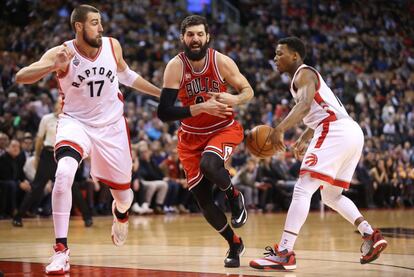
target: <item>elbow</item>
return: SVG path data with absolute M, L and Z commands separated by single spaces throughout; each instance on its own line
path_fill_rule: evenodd
M 32 83 L 30 79 L 29 80 L 27 74 L 25 77 L 24 71 L 23 73 L 21 69 L 20 71 L 16 73 L 15 78 L 15 82 L 19 84 L 28 84 Z
M 20 70 L 19 73 L 18 71 L 15 77 L 15 82 L 19 84 L 22 84 L 23 82 L 23 78 Z
M 253 98 L 255 93 L 254 92 L 253 88 L 251 88 L 251 93 L 249 95 L 249 101 Z
M 158 106 L 157 113 L 158 118 L 163 122 L 167 122 L 168 120 L 167 116 L 166 115 L 165 110 L 162 108 L 164 107 Z

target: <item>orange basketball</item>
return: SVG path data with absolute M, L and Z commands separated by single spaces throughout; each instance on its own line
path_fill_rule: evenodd
M 254 128 L 247 134 L 246 141 L 246 146 L 250 152 L 252 154 L 257 157 L 262 159 L 273 156 L 276 152 L 271 143 L 270 135 L 272 130 L 271 126 L 265 125 L 259 125 Z

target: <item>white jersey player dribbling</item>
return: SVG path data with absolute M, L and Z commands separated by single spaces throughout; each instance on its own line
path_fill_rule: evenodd
M 85 158 L 89 156 L 91 160 L 91 175 L 93 179 L 109 186 L 114 200 L 112 205 L 113 221 L 111 236 L 114 244 L 118 246 L 124 244 L 128 233 L 128 211 L 134 197 L 130 186 L 132 163 L 128 130 L 123 114 L 123 98 L 118 86 L 118 82 L 159 98 L 160 90 L 130 69 L 124 60 L 119 42 L 113 38 L 102 37 L 103 29 L 99 10 L 89 5 L 80 5 L 74 9 L 71 15 L 71 25 L 76 34 L 75 39 L 50 49 L 37 61 L 19 71 L 16 75 L 16 82 L 26 84 L 34 83 L 52 72 L 56 72 L 63 101 L 63 112 L 59 118 L 56 137 L 55 152 L 57 167 L 52 195 L 53 218 L 56 242 L 54 248 L 55 252 L 45 270 L 49 274 L 64 274 L 70 270 L 67 238 L 72 201 L 71 188 L 79 163 Z
M 312 101 L 309 112 L 303 119 L 304 124 L 315 131 L 304 158 L 301 166 L 300 175 L 309 174 L 314 178 L 319 179 L 332 185 L 341 187 L 346 189 L 349 188 L 350 182 L 361 155 L 364 141 L 363 133 L 360 127 L 348 114 L 341 102 L 327 85 L 317 70 L 304 64 L 302 64 L 297 70 L 294 75 L 290 87 L 290 92 L 295 100 L 297 90 L 294 85 L 295 78 L 300 71 L 304 69 L 312 70 L 316 75 L 318 79 L 314 100 Z M 347 145 L 343 145 L 343 137 L 347 137 Z
M 290 91 L 296 103 L 286 117 L 272 131 L 270 136 L 275 150 L 285 151 L 284 138 L 284 132 L 302 121 L 308 127 L 293 145 L 292 150 L 296 158 L 303 158 L 300 170 L 300 175 L 295 186 L 280 243 L 273 248 L 268 246 L 264 257 L 250 261 L 250 266 L 257 269 L 274 270 L 292 270 L 296 268 L 296 260 L 293 248 L 301 228 L 305 222 L 309 211 L 312 195 L 320 188 L 321 197 L 323 202 L 341 215 L 358 229 L 362 236 L 363 243 L 360 249 L 362 254 L 359 260 L 361 264 L 369 263 L 378 258 L 387 245 L 380 231 L 371 227 L 351 200 L 342 194 L 343 189 L 349 188 L 350 182 L 362 152 L 364 139 L 362 130 L 356 122 L 352 120 L 339 100 L 327 85 L 317 70 L 304 64 L 306 49 L 304 43 L 294 36 L 279 40 L 274 60 L 280 73 L 289 73 L 291 80 Z M 310 140 L 309 144 L 306 150 L 306 143 Z

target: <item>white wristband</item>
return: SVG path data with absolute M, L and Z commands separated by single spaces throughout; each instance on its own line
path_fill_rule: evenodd
M 128 67 L 123 71 L 117 73 L 119 82 L 127 86 L 132 87 L 132 86 L 135 81 L 139 76 L 140 75 L 133 71 Z

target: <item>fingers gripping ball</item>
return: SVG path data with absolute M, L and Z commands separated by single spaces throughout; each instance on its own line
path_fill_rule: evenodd
M 264 125 L 259 125 L 254 128 L 247 134 L 245 143 L 250 153 L 259 158 L 265 158 L 273 156 L 276 152 L 271 142 L 271 138 L 270 137 L 272 129 L 270 126 Z

